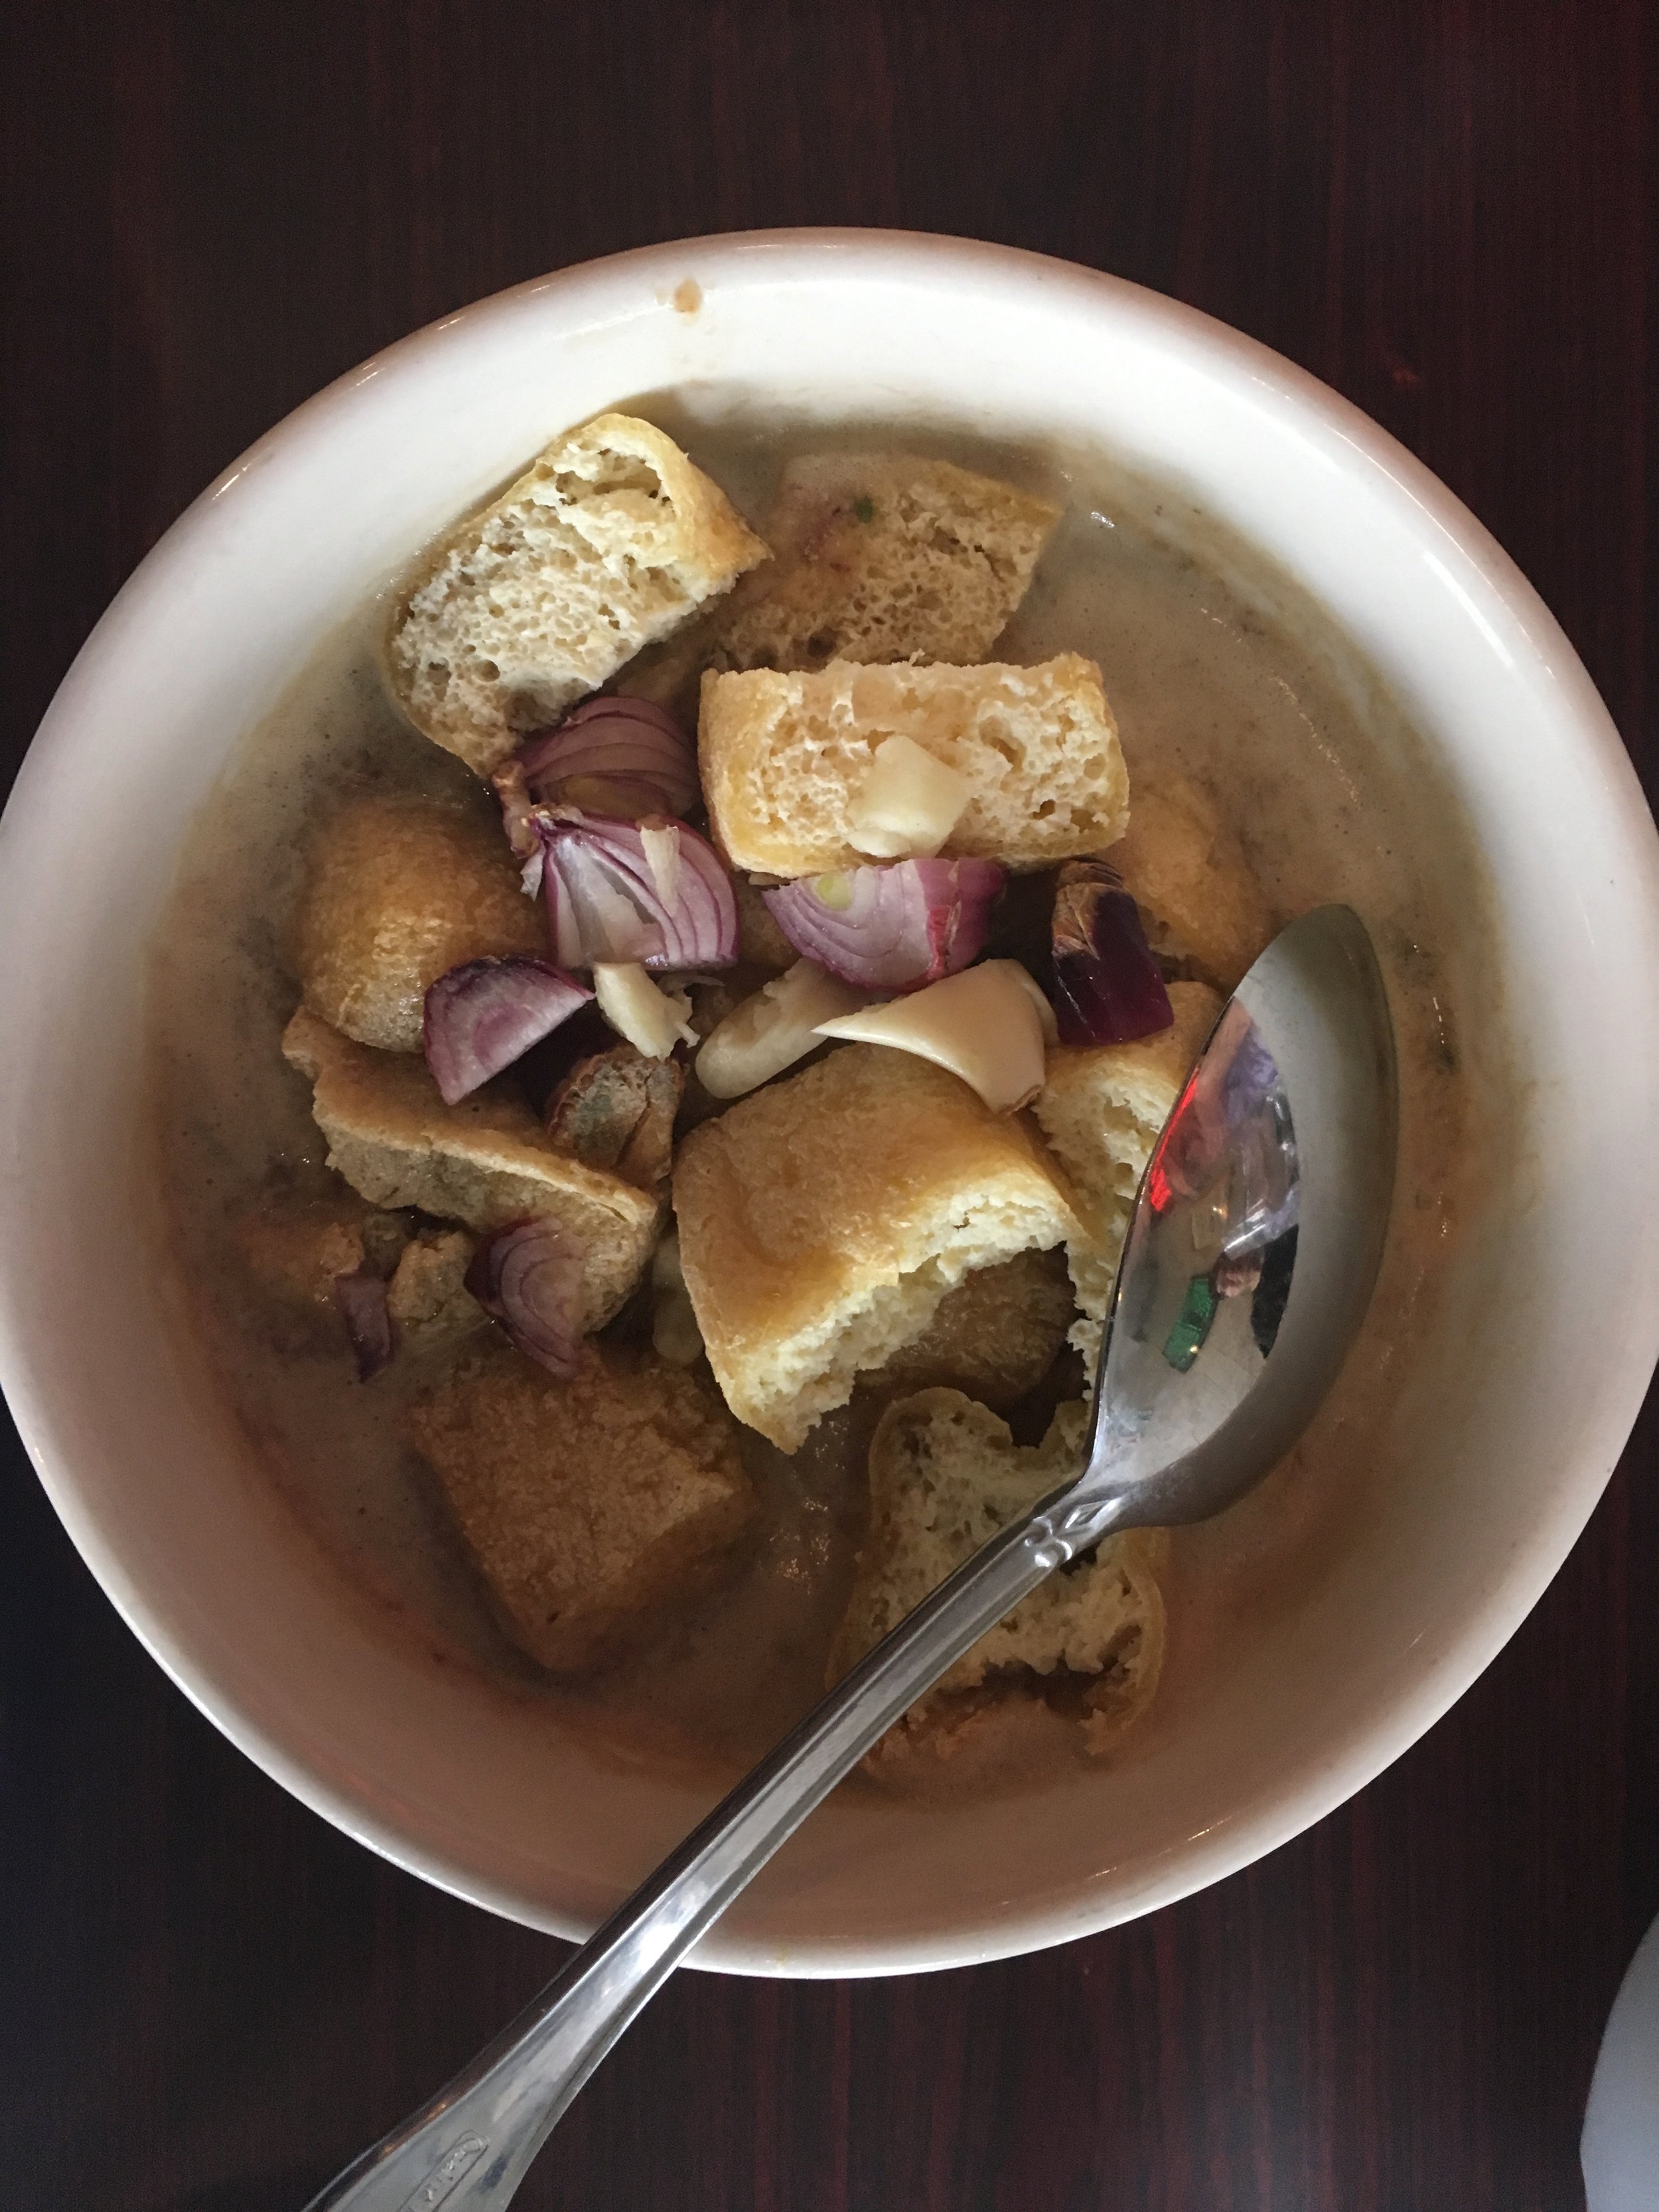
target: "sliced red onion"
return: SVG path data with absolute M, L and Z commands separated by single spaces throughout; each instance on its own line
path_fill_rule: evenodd
M 477 1245 L 465 1276 L 465 1287 L 487 1312 L 501 1322 L 517 1349 L 562 1380 L 574 1374 L 582 1334 L 580 1318 L 585 1255 L 578 1241 L 552 1219 L 543 1217 L 518 1221 L 491 1234 Z
M 592 989 L 548 963 L 529 957 L 484 957 L 461 964 L 438 978 L 425 994 L 422 1034 L 425 1060 L 446 1104 L 455 1104 L 517 1060 L 594 996 Z
M 529 799 L 539 802 L 566 801 L 612 815 L 684 814 L 697 802 L 699 788 L 695 757 L 690 741 L 671 714 L 651 702 L 629 697 L 593 698 L 576 708 L 556 729 L 533 736 L 520 750 L 519 760 Z M 599 793 L 570 789 L 573 781 L 599 786 L 606 803 L 598 805 Z
M 763 902 L 794 949 L 845 981 L 870 989 L 908 990 L 938 981 L 968 966 L 984 948 L 993 902 L 1006 883 L 1006 870 L 986 860 L 909 859 L 888 866 L 864 866 L 794 881 L 763 892 Z
M 1107 1045 L 1129 1042 L 1170 1028 L 1175 1017 L 1160 970 L 1147 943 L 1136 903 L 1114 870 L 1103 862 L 1069 862 L 1061 869 L 1052 921 L 1054 1000 L 1060 1042 L 1068 1045 Z
M 556 959 L 566 968 L 635 963 L 658 969 L 709 969 L 732 965 L 738 957 L 738 935 L 735 899 L 730 879 L 712 846 L 684 824 L 659 816 L 640 824 L 586 815 L 574 808 L 539 809 L 536 817 L 544 858 L 541 885 L 547 901 Z
M 336 1306 L 345 1325 L 356 1358 L 359 1380 L 367 1381 L 386 1366 L 394 1356 L 395 1342 L 386 1279 L 367 1265 L 334 1276 L 332 1286 Z

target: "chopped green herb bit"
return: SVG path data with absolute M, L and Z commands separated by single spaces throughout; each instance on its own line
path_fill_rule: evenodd
M 859 497 L 854 503 L 853 513 L 860 523 L 867 524 L 873 520 L 874 505 L 871 497 L 866 495 Z

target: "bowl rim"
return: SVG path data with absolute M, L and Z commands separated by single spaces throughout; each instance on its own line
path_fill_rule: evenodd
M 13 860 L 62 808 L 55 759 L 71 738 L 78 695 L 124 653 L 128 638 L 236 507 L 238 488 L 313 441 L 324 441 L 366 385 L 398 374 L 533 303 L 596 295 L 617 281 L 675 285 L 694 258 L 699 272 L 727 283 L 795 264 L 802 283 L 869 273 L 927 283 L 946 274 L 1066 294 L 1083 310 L 1104 310 L 1200 354 L 1218 373 L 1265 386 L 1345 449 L 1351 469 L 1385 478 L 1423 514 L 1424 526 L 1480 577 L 1508 619 L 1510 644 L 1549 687 L 1618 808 L 1630 893 L 1659 936 L 1659 840 L 1631 761 L 1586 670 L 1540 595 L 1490 533 L 1434 474 L 1358 407 L 1264 344 L 1199 311 L 1128 280 L 1027 250 L 936 234 L 877 228 L 801 227 L 720 234 L 663 242 L 570 265 L 482 298 L 407 335 L 333 380 L 260 436 L 191 502 L 129 576 L 76 654 L 28 746 L 0 823 L 0 854 Z M 1343 1750 L 1190 1847 L 1180 1862 L 1114 1908 L 1036 1904 L 975 1937 L 854 1946 L 829 1940 L 780 1959 L 773 1949 L 715 1931 L 690 1962 L 714 1969 L 808 1978 L 910 1972 L 978 1962 L 1042 1948 L 1173 1902 L 1244 1867 L 1322 1820 L 1401 1756 L 1469 1687 L 1524 1620 L 1560 1566 L 1602 1492 L 1638 1415 L 1659 1347 L 1659 1281 L 1626 1322 L 1626 1346 L 1543 1512 L 1514 1544 L 1480 1607 L 1461 1620 L 1436 1657 L 1349 1739 Z M 69 1454 L 58 1447 L 49 1390 L 37 1383 L 9 1330 L 0 1327 L 0 1382 L 39 1479 L 84 1561 L 142 1645 L 216 1728 L 313 1811 L 403 1868 L 469 1901 L 523 1921 L 523 1905 L 489 1881 L 410 1841 L 386 1814 L 328 1786 L 291 1747 L 264 1730 L 158 1620 L 82 1492 Z M 9 1269 L 15 1176 L 0 1174 L 0 1274 Z

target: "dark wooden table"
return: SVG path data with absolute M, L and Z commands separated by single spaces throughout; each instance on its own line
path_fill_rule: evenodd
M 1645 771 L 1659 770 L 1652 725 L 1653 287 L 1659 11 L 1633 0 L 15 0 L 0 15 L 0 155 L 4 173 L 2 754 L 9 768 L 109 595 L 193 494 L 284 410 L 381 344 L 477 295 L 560 264 L 660 238 L 769 223 L 892 224 L 1009 240 L 1123 274 L 1237 323 L 1351 395 L 1439 471 L 1517 557 L 1564 621 Z M 1626 1958 L 1659 1900 L 1659 1431 L 1650 1412 L 1589 1530 L 1530 1622 L 1455 1712 L 1360 1799 L 1269 1861 L 1176 1909 L 1062 1952 L 927 1979 L 822 1987 L 681 1977 L 580 2101 L 520 2204 L 660 2212 L 1560 2212 L 1580 2203 L 1576 2136 L 1600 2027 Z M 8 1431 L 0 1490 L 0 2200 L 33 2212 L 294 2212 L 339 2163 L 433 2086 L 542 1980 L 556 1948 L 395 1873 L 301 1809 L 218 1738 L 130 1640 L 68 1545 Z

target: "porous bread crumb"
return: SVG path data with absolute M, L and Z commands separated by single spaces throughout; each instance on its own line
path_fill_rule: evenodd
M 674 1200 L 685 1278 L 716 1377 L 735 1413 L 785 1451 L 793 1451 L 822 1414 L 848 1400 L 859 1376 L 926 1330 L 946 1294 L 969 1273 L 1030 1249 L 1048 1249 L 1080 1230 L 1060 1175 L 1022 1117 L 993 1114 L 959 1079 L 916 1057 L 877 1046 L 853 1045 L 742 1100 L 684 1139 L 675 1168 Z
M 704 676 L 699 727 L 700 768 L 715 838 L 732 866 L 789 878 L 865 864 L 849 834 L 876 746 L 900 732 L 967 779 L 971 796 L 941 849 L 946 857 L 988 857 L 1016 868 L 1036 868 L 1104 849 L 1119 840 L 1128 818 L 1128 784 L 1116 729 L 1096 664 L 1079 654 L 1064 654 L 1035 666 L 869 666 L 839 661 L 816 673 L 787 674 L 764 671 Z
M 927 1388 L 952 1387 L 999 1411 L 1005 1411 L 1040 1383 L 1063 1346 L 1075 1310 L 1065 1253 L 1058 1249 L 1028 1252 L 969 1275 L 945 1297 L 922 1334 L 895 1352 L 868 1381 L 871 1388 L 912 1393 Z
M 889 1407 L 873 1436 L 869 1454 L 870 1517 L 848 1607 L 832 1650 L 826 1680 L 833 1685 L 958 1566 L 1081 1468 L 1088 1407 L 1076 1401 L 1060 1407 L 1040 1446 L 1018 1447 L 998 1416 L 958 1391 L 933 1389 Z M 954 1663 L 898 1726 L 914 1735 L 944 1723 L 940 1748 L 947 1748 L 951 1699 L 983 1685 L 1059 1673 L 1100 1678 L 1090 1694 L 1089 1743 L 1097 1751 L 1116 1741 L 1151 1703 L 1162 1665 L 1164 1613 L 1158 1577 L 1166 1540 L 1154 1532 L 1133 1532 L 1104 1540 L 1091 1555 L 1053 1573 Z
M 503 1344 L 489 1343 L 471 1355 L 410 1413 L 410 1438 L 436 1474 L 455 1522 L 511 1636 L 543 1666 L 558 1672 L 582 1672 L 659 1626 L 665 1613 L 706 1586 L 753 1516 L 754 1494 L 738 1459 L 734 1424 L 706 1383 L 652 1355 L 588 1343 L 572 1379 L 561 1382 Z
M 334 1028 L 362 1044 L 411 1054 L 422 1050 L 425 992 L 434 981 L 457 965 L 485 957 L 549 957 L 543 902 L 526 896 L 499 825 L 432 800 L 378 794 L 358 798 L 331 814 L 313 841 L 298 930 L 299 969 L 306 1004 Z
M 1163 769 L 1154 778 L 1137 777 L 1128 830 L 1106 855 L 1137 901 L 1151 947 L 1161 958 L 1224 993 L 1232 991 L 1273 933 L 1272 915 L 1237 835 L 1210 794 L 1192 779 Z
M 416 726 L 485 776 L 504 763 L 525 732 L 551 721 L 767 555 L 767 550 L 720 490 L 662 431 L 639 419 L 611 412 L 555 441 L 503 494 L 441 538 L 395 610 L 386 652 L 392 691 Z
M 1177 981 L 1168 988 L 1175 1020 L 1171 1027 L 1135 1042 L 1115 1046 L 1055 1048 L 1048 1055 L 1044 1087 L 1032 1106 L 1045 1136 L 1071 1180 L 1084 1227 L 1067 1242 L 1068 1262 L 1081 1316 L 1071 1329 L 1071 1340 L 1092 1366 L 1098 1356 L 1103 1327 L 1140 1179 L 1188 1075 L 1222 1010 L 1220 996 L 1203 983 Z
M 583 1327 L 597 1328 L 617 1311 L 637 1282 L 650 1254 L 662 1210 L 657 1198 L 614 1174 L 587 1166 L 553 1149 L 527 1107 L 497 1084 L 489 1084 L 453 1107 L 443 1103 L 422 1060 L 358 1046 L 301 1007 L 283 1033 L 283 1055 L 313 1084 L 313 1113 L 329 1145 L 328 1164 L 374 1205 L 416 1208 L 483 1234 L 526 1217 L 550 1217 L 560 1222 L 583 1251 Z

